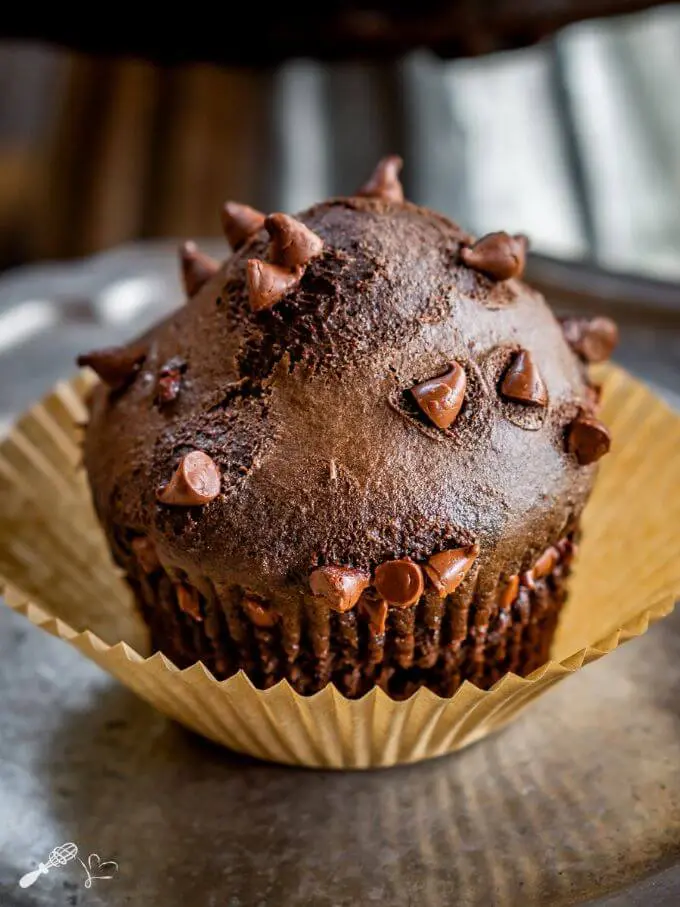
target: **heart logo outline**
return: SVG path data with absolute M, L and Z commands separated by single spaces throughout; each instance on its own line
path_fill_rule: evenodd
M 102 862 L 100 856 L 96 853 L 91 853 L 88 858 L 88 868 L 92 878 L 103 879 L 110 879 L 118 870 L 118 862 L 109 860 Z M 102 872 L 111 872 L 111 875 L 96 875 L 94 874 Z
M 108 880 L 112 879 L 119 868 L 118 863 L 110 860 L 102 862 L 100 856 L 96 853 L 91 853 L 88 857 L 87 864 L 79 859 L 87 876 L 84 885 L 87 889 L 91 888 L 94 880 Z M 109 874 L 100 874 L 102 873 L 111 873 Z

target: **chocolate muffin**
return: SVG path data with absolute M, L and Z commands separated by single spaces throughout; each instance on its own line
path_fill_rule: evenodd
M 595 478 L 596 462 L 610 447 L 609 433 L 597 418 L 598 393 L 587 377 L 586 362 L 606 359 L 616 341 L 616 327 L 606 319 L 558 323 L 540 295 L 521 282 L 527 238 L 498 232 L 476 240 L 446 217 L 404 201 L 398 176 L 401 161 L 386 158 L 356 196 L 326 201 L 293 218 L 227 202 L 222 223 L 234 253 L 221 266 L 187 243 L 181 253 L 188 303 L 136 343 L 80 357 L 103 379 L 93 392 L 85 458 L 97 513 L 151 632 L 153 646 L 182 668 L 200 660 L 220 679 L 242 670 L 263 689 L 285 678 L 299 693 L 312 694 L 331 682 L 352 698 L 378 685 L 394 697 L 405 697 L 421 685 L 448 697 L 467 679 L 486 688 L 508 671 L 526 674 L 547 661 L 577 539 L 581 514 Z

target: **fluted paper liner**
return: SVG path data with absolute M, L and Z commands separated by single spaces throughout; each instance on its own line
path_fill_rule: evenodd
M 611 454 L 603 459 L 596 489 L 584 515 L 583 542 L 549 662 L 524 679 L 509 673 L 486 692 L 467 682 L 448 700 L 422 688 L 407 701 L 395 702 L 377 687 L 358 701 L 347 700 L 332 685 L 310 697 L 300 696 L 284 681 L 265 691 L 257 690 L 243 673 L 218 682 L 201 663 L 181 671 L 160 653 L 145 658 L 148 647 L 145 629 L 133 608 L 131 596 L 110 558 L 103 534 L 95 518 L 81 461 L 80 436 L 88 414 L 83 400 L 92 380 L 85 374 L 59 386 L 20 420 L 0 448 L 0 590 L 10 607 L 24 614 L 31 622 L 71 644 L 165 714 L 213 740 L 238 751 L 278 762 L 318 767 L 365 768 L 417 761 L 458 750 L 508 723 L 523 707 L 558 681 L 646 631 L 649 625 L 670 613 L 680 592 L 680 418 L 641 384 L 620 369 L 604 369 L 603 419 L 610 427 L 614 441 Z

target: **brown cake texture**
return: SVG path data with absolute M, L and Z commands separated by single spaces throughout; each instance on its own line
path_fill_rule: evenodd
M 587 363 L 606 359 L 616 343 L 616 327 L 604 318 L 558 323 L 541 296 L 520 281 L 528 240 L 501 232 L 475 239 L 444 216 L 405 201 L 399 180 L 400 158 L 383 159 L 369 181 L 352 197 L 331 199 L 293 217 L 227 202 L 221 216 L 233 253 L 221 266 L 189 243 L 180 252 L 188 302 L 145 336 L 123 348 L 100 350 L 79 358 L 102 378 L 92 396 L 85 459 L 97 514 L 151 632 L 152 644 L 182 669 L 200 660 L 219 679 L 243 670 L 262 689 L 286 678 L 299 693 L 312 694 L 332 681 L 345 696 L 358 697 L 376 685 L 400 699 L 422 686 L 450 697 L 465 679 L 486 688 L 510 670 L 525 675 L 547 660 L 597 462 L 611 444 L 606 427 L 597 419 L 598 389 L 588 380 Z

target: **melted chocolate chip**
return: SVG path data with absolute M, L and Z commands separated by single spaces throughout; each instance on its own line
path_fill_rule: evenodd
M 499 600 L 499 607 L 503 610 L 508 610 L 517 598 L 519 592 L 520 580 L 519 574 L 509 576 L 507 584 Z
M 237 250 L 252 236 L 264 227 L 265 215 L 250 206 L 229 201 L 224 204 L 221 214 L 222 225 L 226 238 L 233 250 Z
M 146 537 L 138 537 L 131 540 L 131 547 L 134 555 L 141 568 L 145 573 L 150 574 L 158 570 L 161 566 L 154 543 Z
M 268 216 L 265 220 L 264 225 L 271 238 L 269 253 L 272 262 L 292 270 L 299 269 L 323 251 L 323 240 L 298 220 L 285 214 L 276 213 Z
M 471 247 L 462 247 L 460 251 L 461 258 L 465 265 L 475 270 L 482 272 L 494 280 L 501 281 L 521 276 L 524 270 L 526 257 L 527 239 L 521 235 L 512 236 L 502 231 L 487 234 L 481 238 Z
M 580 414 L 569 426 L 567 432 L 567 443 L 569 451 L 574 454 L 580 465 L 589 465 L 597 461 L 609 451 L 611 446 L 611 436 L 606 427 L 597 419 Z
M 430 420 L 439 428 L 446 429 L 454 422 L 460 411 L 464 400 L 467 381 L 465 370 L 457 363 L 452 362 L 450 371 L 443 375 L 426 381 L 411 388 L 411 393 L 421 409 Z
M 184 286 L 189 298 L 193 297 L 201 288 L 219 269 L 219 263 L 206 254 L 201 253 L 194 242 L 186 241 L 180 248 L 180 264 Z
M 386 601 L 382 600 L 377 602 L 371 601 L 362 601 L 359 606 L 367 615 L 371 626 L 376 635 L 381 636 L 385 633 L 386 625 L 388 614 L 388 605 Z
M 389 604 L 399 607 L 405 607 L 415 604 L 424 592 L 424 580 L 422 568 L 409 559 L 400 559 L 386 562 L 376 568 L 374 580 L 374 586 L 379 596 Z
M 546 407 L 548 400 L 547 388 L 531 355 L 528 351 L 523 350 L 518 353 L 505 373 L 501 385 L 501 393 L 507 399 L 527 405 Z
M 599 363 L 608 360 L 618 344 L 619 338 L 618 328 L 615 322 L 606 317 L 599 316 L 592 319 L 582 319 L 568 318 L 561 321 L 564 337 L 575 353 L 587 363 Z
M 328 566 L 315 569 L 310 575 L 309 584 L 313 595 L 323 599 L 326 605 L 332 609 L 341 612 L 348 611 L 355 606 L 362 593 L 370 583 L 370 575 L 357 569 L 346 567 Z
M 250 596 L 245 596 L 242 601 L 243 608 L 250 621 L 257 627 L 263 629 L 267 629 L 273 627 L 279 619 L 279 615 L 275 612 L 266 604 Z
M 203 617 L 200 607 L 200 603 L 198 591 L 193 587 L 179 582 L 175 587 L 178 604 L 181 610 L 197 622 L 203 622 Z
M 220 492 L 221 478 L 218 467 L 208 455 L 201 451 L 192 451 L 183 457 L 168 484 L 158 489 L 157 498 L 160 503 L 173 506 L 200 506 L 208 503 L 218 496 Z
M 135 345 L 131 347 L 110 347 L 80 355 L 77 359 L 77 364 L 82 367 L 87 366 L 94 370 L 101 380 L 113 390 L 120 390 L 127 386 L 134 378 L 141 367 L 147 353 L 147 346 Z
M 475 545 L 467 547 L 443 551 L 430 557 L 424 569 L 428 577 L 437 590 L 440 596 L 444 597 L 453 593 L 462 582 L 472 566 L 479 553 L 479 548 Z
M 557 548 L 551 546 L 539 557 L 532 568 L 532 572 L 535 579 L 539 579 L 549 575 L 553 570 L 560 559 L 560 554 Z
M 301 275 L 299 271 L 290 271 L 280 266 L 267 263 L 257 259 L 249 259 L 247 266 L 247 281 L 250 305 L 252 310 L 256 312 L 273 307 L 281 299 L 299 282 Z
M 404 201 L 404 194 L 403 187 L 399 179 L 399 174 L 403 165 L 403 159 L 396 155 L 391 155 L 380 160 L 370 178 L 357 192 L 358 196 L 378 198 L 386 201 L 400 203 Z

